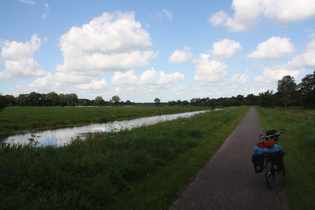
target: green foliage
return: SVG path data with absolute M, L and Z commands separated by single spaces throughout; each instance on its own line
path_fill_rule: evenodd
M 185 118 L 154 125 L 116 133 L 102 133 L 92 134 L 88 140 L 84 141 L 77 140 L 68 146 L 57 148 L 51 147 L 37 148 L 32 146 L 6 145 L 0 148 L 0 209 L 7 209 L 111 209 L 122 204 L 121 209 L 166 209 L 171 202 L 218 148 L 230 131 L 232 131 L 249 108 L 241 108 L 205 113 L 189 118 Z M 146 183 L 146 189 L 139 191 L 139 184 L 143 187 L 142 183 Z M 154 177 L 149 184 L 147 180 Z
M 280 143 L 283 149 L 287 153 L 285 156 L 286 172 L 286 176 L 283 177 L 283 184 L 290 203 L 291 209 L 315 209 L 315 205 L 314 201 L 315 195 L 315 143 L 314 139 L 315 133 L 315 112 L 298 110 L 289 110 L 257 108 L 260 120 L 265 130 L 285 128 L 288 132 L 286 134 L 280 137 Z
M 269 90 L 267 91 L 259 94 L 259 105 L 262 107 L 272 107 L 274 104 L 274 100 L 273 91 L 269 91 Z

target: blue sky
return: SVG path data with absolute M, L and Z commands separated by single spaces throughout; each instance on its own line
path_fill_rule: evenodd
M 114 95 L 119 95 L 122 101 L 145 102 L 153 102 L 156 97 L 165 102 L 172 100 L 189 100 L 193 98 L 214 98 L 253 94 L 257 95 L 268 90 L 277 91 L 277 81 L 286 75 L 292 75 L 298 84 L 304 76 L 313 72 L 315 68 L 315 0 L 224 0 L 220 1 L 198 0 L 162 0 L 158 1 L 142 0 L 114 0 L 0 0 L 0 91 L 2 95 L 10 94 L 16 96 L 34 91 L 41 93 L 55 92 L 60 93 L 76 93 L 79 98 L 93 99 L 97 96 L 101 96 L 107 101 Z

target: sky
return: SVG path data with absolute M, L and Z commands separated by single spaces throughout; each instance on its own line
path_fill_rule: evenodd
M 153 102 L 157 98 L 164 102 L 197 98 L 218 98 L 252 94 L 257 95 L 268 90 L 277 91 L 277 81 L 288 75 L 293 76 L 297 84 L 308 74 L 314 73 L 315 65 L 315 0 L 309 0 L 170 0 L 8 0 L 0 0 L 0 94 L 16 96 L 33 92 L 42 93 L 55 92 L 59 94 L 77 93 L 78 97 L 92 100 L 99 95 L 107 102 L 112 96 L 118 95 L 122 101 L 143 102 Z

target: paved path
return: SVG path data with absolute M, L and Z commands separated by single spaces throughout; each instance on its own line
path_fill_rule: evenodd
M 236 129 L 230 134 L 221 147 L 187 189 L 182 194 L 180 198 L 173 203 L 172 210 L 181 210 L 208 209 L 223 210 L 228 209 L 239 210 L 260 210 L 289 209 L 284 193 L 279 186 L 272 190 L 267 187 L 263 173 L 255 174 L 251 159 L 255 143 L 259 142 L 258 136 L 262 131 L 255 108 L 251 108 Z

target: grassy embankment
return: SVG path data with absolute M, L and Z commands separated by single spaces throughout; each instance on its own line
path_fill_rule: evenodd
M 237 125 L 248 110 L 248 107 L 238 107 L 225 110 L 197 115 L 187 119 L 180 119 L 159 124 L 116 133 L 103 133 L 83 142 L 77 141 L 67 146 L 59 148 L 48 147 L 42 148 L 35 148 L 30 146 L 0 147 L 0 209 L 76 209 L 167 209 L 173 200 L 177 198 L 188 183 L 190 183 L 200 169 L 210 158 L 228 135 Z
M 104 123 L 116 120 L 123 120 L 134 119 L 142 117 L 153 116 L 165 114 L 170 114 L 200 110 L 206 109 L 205 107 L 185 106 L 180 107 L 176 106 L 119 106 L 117 107 L 6 107 L 0 114 L 0 136 L 7 135 L 24 130 L 47 129 L 82 125 L 92 123 Z
M 285 191 L 288 197 L 291 209 L 315 209 L 315 111 L 270 109 L 257 108 L 258 114 L 264 130 L 277 129 L 283 128 L 287 130 L 287 134 L 280 137 L 279 143 L 287 154 L 285 156 L 286 175 L 282 179 Z

